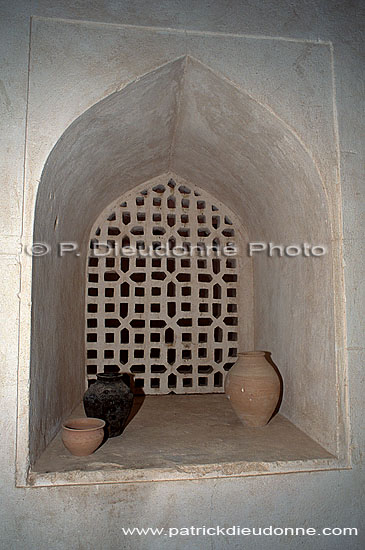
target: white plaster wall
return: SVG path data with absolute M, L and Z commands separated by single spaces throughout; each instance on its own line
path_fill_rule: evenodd
M 173 525 L 244 525 L 355 526 L 364 529 L 363 420 L 364 361 L 362 307 L 364 270 L 360 251 L 363 240 L 362 214 L 364 210 L 362 177 L 363 155 L 360 133 L 363 122 L 363 68 L 360 52 L 362 38 L 359 23 L 360 3 L 305 2 L 232 2 L 227 6 L 226 2 L 106 2 L 48 2 L 2 2 L 2 53 L 5 57 L 2 96 L 6 93 L 3 120 L 6 138 L 2 154 L 6 164 L 2 173 L 1 220 L 3 227 L 0 258 L 3 277 L 1 283 L 1 337 L 2 347 L 1 424 L 2 442 L 0 454 L 2 482 L 1 531 L 0 546 L 5 549 L 124 548 L 243 548 L 303 548 L 333 549 L 340 548 L 359 549 L 364 547 L 364 531 L 356 538 L 328 537 L 305 539 L 258 538 L 175 538 L 172 543 L 167 537 L 122 538 L 120 526 Z M 17 395 L 17 366 L 28 368 L 21 353 L 18 360 L 19 317 L 29 305 L 30 289 L 19 285 L 20 269 L 17 255 L 20 236 L 25 240 L 32 234 L 21 222 L 23 160 L 29 30 L 29 18 L 31 14 L 141 25 L 155 25 L 210 32 L 231 32 L 240 34 L 282 36 L 291 39 L 333 40 L 339 122 L 343 203 L 345 271 L 347 306 L 347 345 L 352 443 L 353 469 L 349 471 L 307 473 L 226 480 L 108 486 L 15 489 L 14 473 Z M 284 86 L 270 96 L 274 103 L 291 106 L 297 129 L 302 118 L 290 98 L 292 92 Z M 262 89 L 272 89 L 278 73 L 274 57 L 270 75 Z M 58 130 L 52 122 L 45 130 L 56 137 Z M 21 416 L 25 415 L 24 397 L 20 394 L 19 409 Z M 21 334 L 21 349 L 26 348 L 27 334 Z M 41 139 L 39 145 L 45 156 L 48 148 Z M 63 109 L 55 109 L 62 117 Z M 30 269 L 23 263 L 22 270 Z

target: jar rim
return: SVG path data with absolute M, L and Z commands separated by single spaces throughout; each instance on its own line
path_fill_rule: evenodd
M 95 431 L 105 427 L 106 423 L 104 420 L 94 417 L 80 417 L 76 418 L 71 418 L 66 421 L 62 425 L 63 429 L 72 432 L 86 432 Z

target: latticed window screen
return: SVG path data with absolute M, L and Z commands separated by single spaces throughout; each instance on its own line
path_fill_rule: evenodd
M 131 374 L 134 386 L 149 394 L 222 392 L 226 373 L 236 361 L 238 334 L 238 274 L 237 257 L 222 254 L 222 247 L 235 244 L 235 229 L 232 215 L 204 192 L 192 186 L 176 184 L 173 179 L 167 180 L 124 197 L 105 210 L 94 225 L 91 236 L 87 270 L 86 325 L 87 374 L 90 382 L 98 372 L 111 372 L 117 370 Z M 175 250 L 168 257 L 163 246 Z M 183 256 L 183 248 L 191 252 Z M 150 246 L 155 252 L 149 256 Z M 122 248 L 129 255 L 121 255 Z M 136 254 L 132 253 L 134 248 L 140 251 Z

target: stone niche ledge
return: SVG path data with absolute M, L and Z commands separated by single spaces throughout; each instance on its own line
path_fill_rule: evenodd
M 127 426 L 122 436 L 107 440 L 94 454 L 81 458 L 72 456 L 64 447 L 59 433 L 35 464 L 28 477 L 28 486 L 70 485 L 160 481 L 236 477 L 344 468 L 336 458 L 280 414 L 276 415 L 266 427 L 257 429 L 244 427 L 234 414 L 224 394 L 209 395 L 172 395 L 137 397 Z M 71 416 L 85 416 L 81 404 Z

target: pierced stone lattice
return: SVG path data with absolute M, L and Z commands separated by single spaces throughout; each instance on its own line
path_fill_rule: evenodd
M 178 394 L 223 392 L 225 374 L 237 360 L 238 314 L 237 308 L 238 272 L 236 258 L 217 254 L 184 256 L 146 256 L 150 246 L 189 247 L 225 246 L 234 244 L 235 228 L 231 218 L 204 192 L 192 186 L 180 185 L 166 178 L 166 183 L 154 185 L 124 197 L 106 209 L 93 226 L 87 270 L 86 325 L 87 375 L 90 384 L 97 372 L 110 372 L 118 369 L 131 375 L 135 389 L 139 388 L 146 394 L 165 394 L 173 392 Z M 140 254 L 133 256 L 121 256 L 121 249 L 128 246 L 139 248 Z M 111 253 L 105 256 L 106 248 L 104 242 L 109 245 Z

